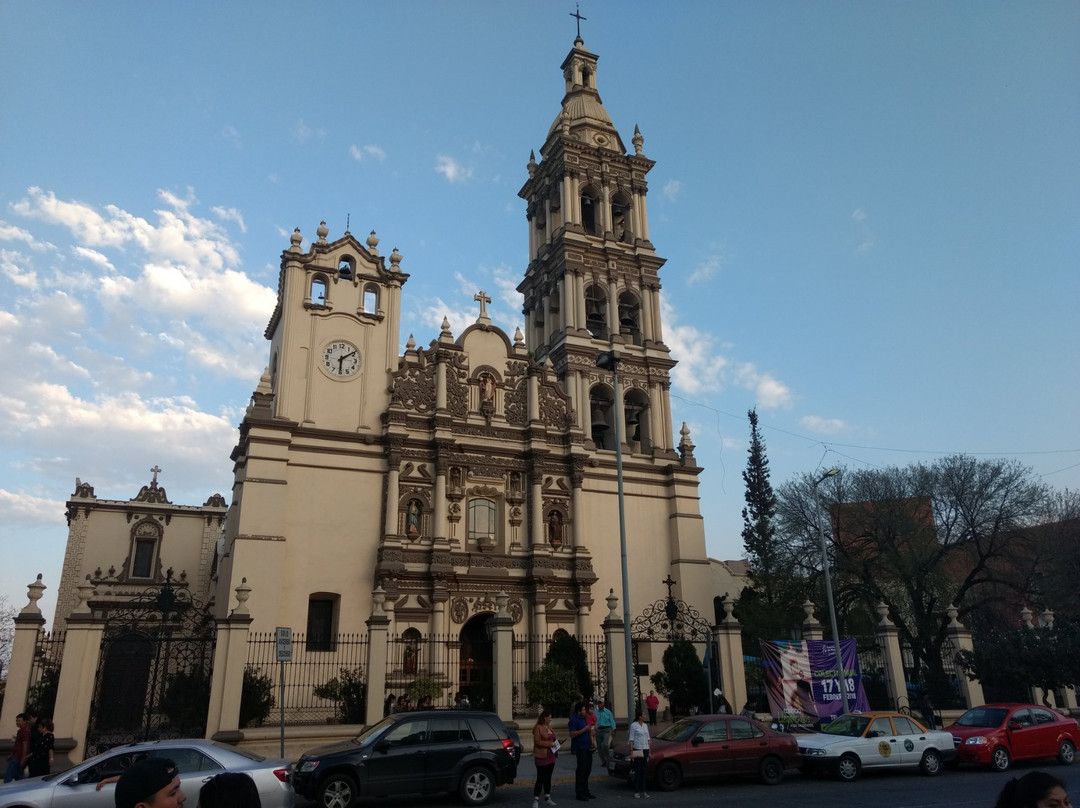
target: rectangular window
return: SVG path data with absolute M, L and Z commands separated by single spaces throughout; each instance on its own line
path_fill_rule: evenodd
M 306 649 L 310 651 L 333 651 L 335 646 L 334 622 L 336 599 L 332 598 L 319 598 L 311 597 L 309 601 L 307 624 Z
M 469 500 L 468 509 L 468 540 L 482 542 L 489 542 L 495 540 L 496 526 L 496 508 L 493 500 L 482 498 Z
M 135 543 L 135 548 L 133 561 L 130 575 L 134 578 L 152 578 L 153 563 L 156 541 L 152 539 L 138 539 Z

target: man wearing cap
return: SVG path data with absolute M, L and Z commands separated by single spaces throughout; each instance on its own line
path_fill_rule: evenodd
M 139 760 L 124 770 L 117 782 L 114 797 L 116 808 L 183 808 L 186 798 L 181 788 L 178 769 L 171 760 L 151 757 Z

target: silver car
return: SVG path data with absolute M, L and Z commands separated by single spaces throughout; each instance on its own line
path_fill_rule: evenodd
M 175 763 L 180 773 L 182 791 L 191 805 L 196 804 L 201 786 L 216 774 L 227 771 L 249 774 L 257 785 L 263 808 L 293 808 L 294 798 L 289 761 L 275 758 L 265 758 L 231 746 L 202 739 L 181 739 L 146 742 L 121 746 L 89 759 L 62 773 L 26 779 L 0 786 L 0 808 L 114 808 L 115 783 L 110 781 L 98 789 L 99 782 L 118 776 L 131 763 L 147 757 L 167 758 Z

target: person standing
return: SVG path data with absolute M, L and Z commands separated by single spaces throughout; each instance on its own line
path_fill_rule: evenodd
M 592 760 L 592 750 L 595 740 L 593 732 L 586 719 L 586 704 L 583 700 L 574 705 L 573 713 L 568 722 L 568 728 L 571 741 L 571 748 L 576 758 L 575 783 L 576 799 L 583 801 L 597 798 L 589 791 L 589 778 L 591 774 Z
M 629 731 L 631 758 L 634 769 L 634 776 L 635 798 L 650 796 L 646 791 L 647 768 L 649 756 L 650 742 L 649 726 L 645 721 L 645 711 L 640 711 L 636 721 L 631 724 Z
M 596 742 L 601 764 L 606 770 L 610 760 L 610 748 L 615 728 L 614 716 L 605 701 L 599 701 L 594 714 L 597 720 L 596 727 Z
M 50 773 L 54 757 L 54 725 L 51 720 L 40 717 L 37 721 L 37 731 L 31 735 L 31 748 L 28 763 L 29 776 L 33 777 L 46 775 Z
M 649 723 L 653 725 L 657 725 L 657 713 L 659 705 L 659 700 L 654 691 L 650 690 L 647 698 L 646 699 L 646 706 L 648 710 L 649 719 Z
M 19 713 L 16 717 L 17 730 L 12 751 L 9 757 L 4 777 L 4 784 L 24 778 L 24 769 L 29 753 L 30 729 L 24 713 Z
M 139 808 L 139 806 L 153 806 L 153 808 L 181 808 L 187 799 L 182 790 L 178 770 L 172 761 L 164 758 L 148 757 L 133 763 L 124 770 L 117 780 L 114 795 L 115 808 Z
M 539 808 L 539 798 L 543 793 L 545 805 L 556 806 L 550 795 L 552 776 L 557 759 L 557 753 L 555 749 L 556 737 L 550 726 L 551 713 L 545 709 L 540 714 L 533 729 L 533 753 L 535 766 L 537 773 L 532 808 Z
M 920 712 L 928 729 L 932 731 L 936 730 L 935 710 L 929 693 L 924 691 L 920 700 Z

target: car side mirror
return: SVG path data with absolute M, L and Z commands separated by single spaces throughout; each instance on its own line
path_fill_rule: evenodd
M 691 742 L 693 746 L 697 746 L 705 742 L 700 736 L 695 736 Z
M 374 748 L 377 752 L 384 754 L 392 747 L 389 741 L 384 740 L 377 743 Z

